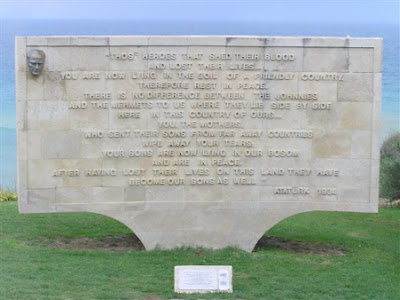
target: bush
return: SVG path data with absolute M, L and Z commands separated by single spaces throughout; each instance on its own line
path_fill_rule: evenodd
M 395 159 L 399 159 L 400 157 L 400 131 L 398 132 L 393 132 L 386 138 L 381 147 L 380 153 L 381 155 L 381 159 L 390 158 Z
M 382 160 L 381 161 L 380 187 L 381 197 L 386 198 L 392 201 L 400 199 L 400 159 L 389 159 L 387 158 Z
M 392 201 L 400 199 L 400 132 L 395 132 L 390 135 L 384 142 L 381 147 L 381 151 L 380 184 L 380 196 L 389 200 Z
M 0 202 L 17 201 L 18 199 L 17 194 L 14 192 L 10 190 L 4 190 L 0 189 Z

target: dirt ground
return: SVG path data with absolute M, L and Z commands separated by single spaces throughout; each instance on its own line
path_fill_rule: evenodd
M 145 251 L 144 247 L 140 240 L 135 236 L 113 236 L 102 238 L 80 238 L 71 240 L 59 239 L 51 242 L 46 246 L 53 248 L 67 249 L 74 250 L 91 250 L 111 252 L 124 252 Z
M 41 246 L 62 249 L 79 250 L 89 250 L 113 252 L 126 252 L 145 251 L 144 246 L 138 238 L 132 235 L 133 236 L 113 236 L 102 238 L 79 238 L 70 240 L 61 238 L 54 240 L 45 240 L 43 239 L 36 242 Z M 331 255 L 342 256 L 347 255 L 342 248 L 338 246 L 328 244 L 297 241 L 287 239 L 279 237 L 270 236 L 266 236 L 261 238 L 255 247 L 254 252 L 267 249 L 279 249 L 286 251 L 305 254 L 326 256 Z
M 321 243 L 317 243 L 297 241 L 286 239 L 281 237 L 267 236 L 269 237 L 263 236 L 258 242 L 255 247 L 254 252 L 270 248 L 275 248 L 280 249 L 286 251 L 305 254 L 318 255 L 324 256 L 331 255 L 342 256 L 346 255 L 343 249 L 339 246 Z

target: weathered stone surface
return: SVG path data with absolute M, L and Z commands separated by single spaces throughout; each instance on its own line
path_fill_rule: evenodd
M 378 212 L 379 143 L 382 78 L 382 40 L 374 38 L 208 36 L 151 36 L 67 37 L 16 37 L 18 191 L 20 212 L 25 213 L 88 211 L 103 214 L 118 220 L 133 230 L 147 249 L 198 246 L 216 249 L 231 246 L 251 251 L 261 236 L 275 224 L 295 214 L 316 210 L 370 212 Z M 33 49 L 41 50 L 46 55 L 43 70 L 39 75 L 32 75 L 27 67 L 27 52 Z
M 349 50 L 349 55 L 350 67 L 349 65 L 350 72 L 356 73 L 359 72 L 364 72 L 369 73 L 374 72 L 374 49 L 372 48 L 352 48 L 350 49 Z
M 347 47 L 328 47 L 324 48 L 316 47 L 304 47 L 303 64 L 303 71 L 333 72 L 348 72 L 349 68 L 349 52 Z
M 52 159 L 75 158 L 80 158 L 80 132 L 71 130 L 69 131 L 43 131 L 41 134 L 41 139 L 42 159 Z
M 344 80 L 338 83 L 338 101 L 342 101 L 359 102 L 357 101 L 368 102 L 373 101 L 374 93 L 373 73 L 349 73 L 344 75 Z

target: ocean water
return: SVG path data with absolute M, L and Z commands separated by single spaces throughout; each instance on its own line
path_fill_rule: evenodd
M 16 183 L 16 131 L 14 61 L 14 36 L 43 35 L 195 35 L 199 34 L 210 35 L 279 35 L 344 36 L 349 35 L 355 37 L 383 37 L 384 41 L 383 85 L 382 106 L 382 137 L 386 136 L 391 131 L 400 129 L 399 60 L 399 26 L 395 24 L 391 25 L 385 24 L 328 24 L 304 23 L 300 24 L 292 23 L 210 23 L 188 22 L 141 22 L 119 21 L 81 21 L 59 20 L 55 21 L 1 20 L 0 25 L 0 187 L 15 189 Z

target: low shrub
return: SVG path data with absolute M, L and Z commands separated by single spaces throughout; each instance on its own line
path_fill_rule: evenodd
M 396 159 L 400 158 L 400 131 L 396 132 L 393 132 L 386 138 L 381 147 L 380 153 L 381 155 L 381 159 L 389 158 Z
M 380 176 L 380 196 L 389 200 L 390 201 L 394 201 L 400 198 L 400 132 L 395 132 L 387 137 L 381 147 Z
M 0 202 L 17 201 L 18 199 L 18 197 L 16 193 L 10 190 L 6 190 L 0 189 Z
M 389 200 L 392 201 L 400 199 L 400 159 L 394 159 L 386 158 L 381 160 L 380 187 L 380 196 Z

